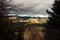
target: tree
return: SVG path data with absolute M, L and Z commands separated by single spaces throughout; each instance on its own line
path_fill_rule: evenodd
M 7 5 L 6 0 L 0 0 L 0 33 L 1 31 L 0 36 L 0 40 L 7 40 L 8 34 L 8 23 L 9 25 L 8 17 L 4 15 L 8 13 L 7 8 L 6 9 Z
M 54 28 L 60 28 L 59 25 L 60 27 L 60 0 L 55 0 L 52 8 L 50 8 L 54 11 L 52 12 L 51 12 L 47 10 L 46 10 L 49 15 L 51 15 L 51 17 L 49 17 L 48 26 Z
M 49 17 L 49 20 L 47 24 L 47 30 L 48 28 L 47 33 L 47 39 L 50 40 L 59 40 L 60 38 L 59 39 L 60 35 L 60 0 L 55 0 L 52 8 L 51 8 L 53 12 L 51 12 L 48 10 L 45 11 L 52 17 Z
M 14 8 L 15 6 L 14 5 L 10 5 L 9 2 L 13 0 L 9 0 L 7 3 L 7 0 L 0 0 L 0 33 L 1 31 L 0 36 L 0 40 L 14 40 L 15 39 L 16 40 L 14 32 L 15 34 L 16 31 L 14 30 L 18 29 L 19 34 L 18 35 L 17 34 L 18 38 L 17 40 L 23 40 L 23 34 L 22 33 L 26 30 L 20 28 L 23 28 L 22 25 L 20 25 L 19 23 L 19 25 L 16 23 L 17 26 L 16 27 L 20 26 L 18 25 L 22 26 L 20 27 L 15 29 L 15 26 L 14 24 L 9 22 L 9 18 L 8 18 L 7 14 L 9 14 L 9 11 L 14 11 L 15 9 Z M 12 24 L 12 28 L 11 26 Z M 24 25 L 23 24 L 23 26 L 24 26 Z

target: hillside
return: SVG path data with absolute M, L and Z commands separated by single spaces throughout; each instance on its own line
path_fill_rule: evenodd
M 37 17 L 9 17 L 9 20 L 12 20 L 12 22 L 22 22 L 33 23 L 38 23 L 42 24 L 47 22 L 48 18 L 44 17 L 41 18 Z

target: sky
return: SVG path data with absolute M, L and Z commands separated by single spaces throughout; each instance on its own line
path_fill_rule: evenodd
M 37 16 L 35 17 L 40 16 L 48 16 L 46 12 L 46 9 L 52 10 L 49 8 L 51 8 L 53 3 L 54 3 L 54 0 L 11 0 L 13 1 L 9 2 L 9 4 L 14 6 L 14 10 L 10 11 L 10 13 L 13 13 L 8 15 L 12 15 L 25 16 Z M 9 1 L 10 0 L 8 0 L 8 1 Z

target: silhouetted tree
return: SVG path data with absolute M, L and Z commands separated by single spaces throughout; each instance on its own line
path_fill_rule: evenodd
M 55 0 L 52 8 L 50 8 L 54 11 L 52 12 L 51 12 L 47 10 L 47 13 L 52 17 L 49 17 L 49 19 L 48 23 L 49 27 L 58 28 L 60 28 L 59 25 L 60 27 L 60 0 Z
M 50 40 L 60 40 L 59 36 L 60 38 L 60 29 L 59 31 L 60 27 L 60 0 L 55 0 L 52 8 L 51 8 L 53 12 L 51 12 L 48 10 L 46 10 L 49 15 L 50 15 L 49 20 L 47 24 L 47 30 L 48 28 L 47 33 L 47 39 Z
M 8 17 L 4 15 L 8 13 L 7 8 L 6 9 L 7 5 L 6 0 L 0 0 L 0 40 L 7 40 L 8 36 L 8 23 L 9 25 Z

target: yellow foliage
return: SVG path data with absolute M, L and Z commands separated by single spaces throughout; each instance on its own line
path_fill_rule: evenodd
M 12 20 L 10 19 L 12 19 L 13 22 L 22 22 L 33 23 L 38 23 L 43 24 L 47 22 L 47 18 L 40 18 L 42 19 L 34 18 L 30 18 L 26 20 L 22 19 L 17 20 L 16 17 L 12 17 L 8 19 Z
M 38 23 L 42 24 L 47 22 L 47 19 L 45 18 L 37 19 L 31 18 L 25 21 L 29 22 L 27 23 Z
M 29 23 L 39 23 L 37 19 L 31 18 L 26 21 Z

